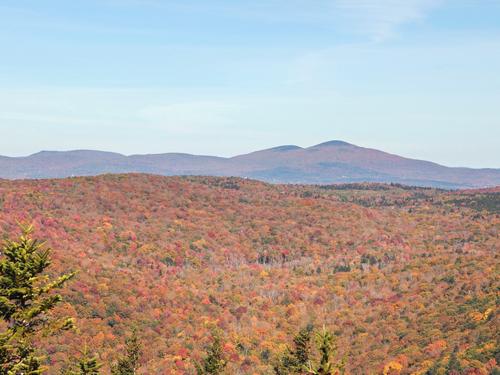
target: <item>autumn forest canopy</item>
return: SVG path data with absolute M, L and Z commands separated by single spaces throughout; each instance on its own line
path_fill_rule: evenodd
M 453 191 L 388 184 L 302 185 L 273 185 L 246 179 L 207 177 L 165 177 L 131 174 L 49 180 L 0 181 L 0 317 L 0 375 L 40 374 L 408 374 L 425 375 L 500 374 L 499 267 L 500 189 Z

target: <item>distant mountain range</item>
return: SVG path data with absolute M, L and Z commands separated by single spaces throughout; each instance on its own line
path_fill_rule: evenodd
M 10 157 L 0 156 L 0 178 L 11 179 L 56 178 L 93 175 L 108 173 L 127 173 L 134 172 L 164 175 L 201 175 L 246 177 L 274 183 L 327 184 L 340 183 L 367 182 L 398 183 L 412 185 L 446 188 L 480 188 L 500 185 L 500 169 L 450 168 L 432 162 L 410 159 L 336 140 L 305 148 L 293 145 L 281 146 L 228 158 L 211 156 L 202 156 L 179 153 L 173 153 L 125 156 L 117 153 L 83 150 L 59 152 L 55 151 L 44 151 L 25 157 Z

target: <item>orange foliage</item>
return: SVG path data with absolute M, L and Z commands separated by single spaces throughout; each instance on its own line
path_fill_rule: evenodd
M 78 317 L 79 333 L 69 333 L 51 342 L 48 358 L 57 366 L 88 342 L 106 364 L 116 358 L 131 327 L 136 327 L 145 345 L 141 374 L 189 374 L 195 371 L 191 359 L 201 358 L 214 324 L 224 331 L 224 350 L 230 361 L 228 373 L 270 373 L 274 356 L 283 351 L 289 337 L 305 324 L 325 325 L 338 335 L 339 356 L 347 355 L 350 373 L 416 373 L 459 348 L 458 357 L 473 371 L 493 371 L 496 349 L 495 333 L 499 325 L 496 292 L 498 288 L 499 214 L 478 205 L 496 198 L 493 192 L 452 192 L 381 185 L 360 185 L 356 188 L 271 185 L 243 179 L 133 175 L 111 175 L 98 177 L 29 181 L 0 181 L 0 231 L 5 237 L 17 234 L 17 220 L 30 220 L 53 248 L 53 273 L 75 269 L 80 274 L 64 292 L 66 304 L 59 313 Z

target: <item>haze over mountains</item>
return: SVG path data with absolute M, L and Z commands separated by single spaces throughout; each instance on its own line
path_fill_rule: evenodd
M 500 185 L 500 169 L 451 168 L 430 162 L 406 158 L 376 150 L 361 147 L 338 140 L 334 140 L 306 148 L 293 145 L 286 145 L 228 158 L 211 156 L 203 156 L 179 153 L 173 153 L 126 156 L 118 153 L 85 150 L 67 151 L 44 151 L 25 157 L 10 157 L 0 156 L 0 178 L 11 179 L 56 178 L 97 175 L 107 173 L 129 173 L 134 172 L 164 175 L 201 175 L 246 177 L 274 183 L 328 184 L 335 183 L 370 182 L 395 183 L 446 188 L 474 188 Z

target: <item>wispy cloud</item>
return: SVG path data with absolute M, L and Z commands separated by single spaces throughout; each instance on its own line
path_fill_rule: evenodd
M 424 19 L 434 9 L 447 0 L 290 0 L 257 0 L 249 1 L 215 0 L 211 1 L 201 0 L 101 0 L 100 4 L 104 7 L 117 7 L 136 8 L 142 11 L 153 11 L 168 14 L 175 14 L 181 17 L 188 17 L 192 15 L 204 15 L 207 19 L 216 18 L 223 20 L 233 18 L 256 21 L 271 24 L 280 24 L 284 23 L 317 25 L 337 29 L 342 29 L 351 33 L 366 35 L 374 41 L 383 41 L 395 35 L 400 27 Z M 152 33 L 159 28 L 164 28 L 164 25 L 153 24 L 149 27 L 118 27 L 112 28 L 108 26 L 93 24 L 87 31 L 98 31 L 118 33 Z M 63 20 L 48 19 L 48 25 L 77 29 L 85 29 L 85 25 L 67 23 Z M 40 16 L 33 20 L 40 23 Z M 10 11 L 17 10 L 11 7 Z
M 339 15 L 344 21 L 347 27 L 352 31 L 367 35 L 375 41 L 380 42 L 394 36 L 399 28 L 406 24 L 418 21 L 426 17 L 427 14 L 441 4 L 444 0 L 336 0 L 334 6 Z
M 103 0 L 107 5 L 122 6 L 131 6 L 141 8 L 154 8 L 182 14 L 203 14 L 214 17 L 236 18 L 257 20 L 269 23 L 300 23 L 329 25 L 335 27 L 341 24 L 351 31 L 362 32 L 369 35 L 375 39 L 382 40 L 392 35 L 402 25 L 424 18 L 426 14 L 445 0 L 302 0 L 257 0 L 247 1 L 215 0 L 208 2 L 204 0 L 185 0 L 181 2 L 169 0 Z

